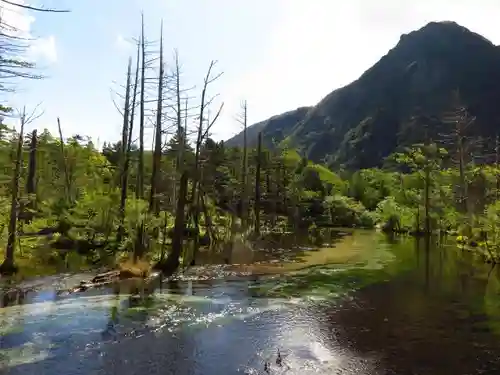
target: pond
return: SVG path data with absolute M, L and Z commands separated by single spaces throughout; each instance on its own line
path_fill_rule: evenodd
M 376 232 L 355 231 L 349 235 L 305 238 L 294 235 L 279 236 L 254 244 L 252 249 L 245 246 L 234 246 L 229 258 L 203 254 L 206 265 L 194 267 L 181 277 L 167 281 L 158 279 L 146 285 L 130 280 L 118 286 L 69 295 L 61 294 L 57 291 L 72 286 L 90 275 L 64 275 L 38 280 L 42 285 L 26 293 L 3 299 L 4 307 L 0 311 L 0 372 L 12 374 L 204 374 L 423 374 L 427 375 L 500 374 L 500 275 L 498 269 L 475 260 L 472 254 L 446 244 L 437 246 L 436 240 L 390 239 Z M 281 363 L 276 363 L 279 350 Z

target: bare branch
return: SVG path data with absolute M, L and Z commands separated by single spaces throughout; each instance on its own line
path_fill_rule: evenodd
M 216 115 L 212 121 L 210 121 L 203 135 L 203 138 L 206 138 L 208 135 L 210 130 L 215 123 L 219 117 L 221 113 L 224 106 L 224 101 L 220 106 L 218 111 L 217 111 Z
M 113 104 L 115 108 L 118 112 L 120 115 L 121 116 L 123 117 L 123 113 L 122 110 L 121 110 L 113 97 L 111 97 Z
M 0 0 L 2 2 L 9 5 L 14 6 L 25 9 L 41 12 L 62 13 L 67 13 L 71 11 L 69 10 L 63 10 L 48 8 L 44 8 L 36 7 L 24 4 L 17 3 L 7 0 Z
M 220 73 L 216 76 L 210 79 L 207 83 L 208 84 L 209 84 L 215 81 L 219 78 L 225 73 L 223 72 Z
M 29 124 L 35 121 L 42 116 L 45 112 L 46 111 L 41 111 L 40 113 L 36 114 L 37 111 L 40 106 L 41 106 L 42 102 L 41 102 L 36 105 L 31 113 L 30 113 L 27 117 L 25 112 L 24 110 L 25 121 L 25 125 Z

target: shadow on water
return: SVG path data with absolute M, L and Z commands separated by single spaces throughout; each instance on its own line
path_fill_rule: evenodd
M 167 280 L 157 279 L 146 284 L 134 279 L 114 286 L 72 295 L 61 295 L 57 290 L 82 279 L 81 274 L 45 280 L 43 287 L 16 294 L 2 295 L 3 307 L 0 311 L 0 371 L 12 374 L 204 374 L 264 374 L 264 362 L 270 362 L 270 374 L 423 374 L 427 375 L 498 374 L 500 370 L 500 272 L 475 260 L 474 255 L 451 246 L 437 246 L 434 240 L 389 239 L 379 233 L 358 231 L 339 239 L 338 232 L 305 237 L 294 234 L 272 236 L 249 247 L 231 247 L 231 264 L 225 264 L 224 254 L 202 254 L 207 265 L 192 268 L 184 276 Z M 278 348 L 284 363 L 275 362 Z

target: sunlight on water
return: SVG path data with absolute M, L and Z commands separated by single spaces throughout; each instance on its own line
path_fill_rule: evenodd
M 47 359 L 49 356 L 49 352 L 53 345 L 42 340 L 34 340 L 33 342 L 29 342 L 22 345 L 20 347 L 2 350 L 0 353 L 0 367 L 11 367 L 29 363 L 33 363 Z
M 258 265 L 254 269 L 273 269 L 269 274 L 247 277 L 244 265 L 214 265 L 193 268 L 187 274 L 172 280 L 158 280 L 150 285 L 125 284 L 123 288 L 104 288 L 63 296 L 59 295 L 49 286 L 27 293 L 22 304 L 0 308 L 0 368 L 7 368 L 15 374 L 48 373 L 53 374 L 127 373 L 132 369 L 138 373 L 156 373 L 148 370 L 153 362 L 172 367 L 177 373 L 208 374 L 230 373 L 263 374 L 266 361 L 272 374 L 380 374 L 374 369 L 381 357 L 379 345 L 375 333 L 388 334 L 391 339 L 402 331 L 403 344 L 396 343 L 398 350 L 406 345 L 406 337 L 424 335 L 427 340 L 447 333 L 436 315 L 446 311 L 433 306 L 452 307 L 463 323 L 460 329 L 471 328 L 483 333 L 489 330 L 500 332 L 498 294 L 500 283 L 494 273 L 459 268 L 468 263 L 443 263 L 426 261 L 414 248 L 388 242 L 376 233 L 361 232 L 330 246 L 303 252 L 300 246 L 293 266 L 282 260 L 294 254 L 280 248 L 280 262 L 272 260 Z M 341 328 L 350 328 L 356 335 L 373 333 L 375 349 L 360 351 L 341 341 Z M 368 286 L 374 286 L 375 301 L 384 301 L 375 309 L 364 308 L 361 297 Z M 463 305 L 447 300 L 454 292 L 459 296 L 470 294 L 476 302 Z M 477 324 L 466 320 L 473 315 L 473 308 L 486 314 L 477 318 Z M 438 258 L 442 255 L 437 249 L 431 255 Z M 396 278 L 405 275 L 404 282 L 395 282 Z M 436 295 L 427 291 L 432 284 Z M 281 362 L 276 362 L 279 349 Z M 397 328 L 389 332 L 390 324 Z M 437 319 L 436 327 L 432 325 L 433 319 Z
M 44 360 L 49 356 L 57 354 L 58 349 L 52 342 L 67 340 L 71 336 L 78 349 L 87 351 L 100 348 L 105 338 L 121 341 L 135 338 L 147 332 L 161 334 L 165 331 L 173 332 L 183 325 L 193 328 L 202 328 L 213 324 L 220 326 L 235 319 L 243 321 L 268 311 L 277 311 L 304 302 L 299 299 L 285 300 L 287 299 L 233 300 L 228 296 L 221 293 L 212 297 L 207 296 L 183 295 L 161 291 L 149 296 L 146 301 L 142 300 L 137 307 L 131 302 L 135 296 L 131 294 L 111 295 L 82 295 L 55 301 L 47 301 L 47 291 L 34 295 L 33 303 L 8 307 L 0 309 L 0 328 L 2 332 L 0 348 L 1 363 L 7 367 Z M 103 336 L 112 317 L 114 308 L 116 312 L 116 320 L 112 325 L 113 334 L 108 337 Z
M 341 360 L 338 350 L 334 356 L 320 339 L 319 330 L 311 327 L 310 316 L 290 315 L 290 320 L 281 320 L 280 316 L 305 309 L 310 304 L 332 299 L 342 295 L 343 289 L 323 281 L 346 270 L 337 263 L 349 260 L 353 263 L 350 267 L 368 266 L 363 250 L 364 236 L 360 239 L 349 239 L 347 244 L 339 244 L 336 255 L 331 249 L 324 248 L 305 254 L 300 266 L 288 266 L 294 278 L 268 277 L 256 283 L 242 278 L 244 272 L 228 271 L 222 266 L 212 266 L 211 271 L 215 277 L 207 277 L 207 268 L 197 277 L 184 276 L 172 286 L 160 287 L 152 294 L 113 293 L 110 289 L 92 290 L 84 293 L 63 297 L 57 296 L 54 290 L 41 290 L 30 294 L 26 304 L 0 308 L 0 361 L 3 366 L 9 367 L 46 360 L 50 357 L 63 358 L 70 350 L 73 355 L 103 351 L 111 342 L 121 344 L 146 337 L 160 337 L 184 330 L 195 332 L 212 327 L 220 328 L 240 322 L 250 327 L 265 324 L 267 335 L 274 331 L 273 338 L 267 346 L 289 348 L 287 358 L 288 366 L 305 371 L 315 363 L 329 363 L 336 367 Z M 295 289 L 302 276 L 318 275 L 323 280 L 318 283 L 307 281 L 308 287 L 296 296 L 280 295 L 283 289 Z M 271 284 L 266 297 L 255 298 L 254 291 L 267 283 Z M 381 262 L 387 262 L 389 257 L 384 254 L 384 258 L 376 259 L 370 267 L 374 267 Z M 227 276 L 238 276 L 236 280 L 228 281 Z M 332 262 L 338 266 L 323 265 Z

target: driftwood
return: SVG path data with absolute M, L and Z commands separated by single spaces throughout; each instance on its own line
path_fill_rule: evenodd
M 121 271 L 117 270 L 113 270 L 108 272 L 102 273 L 95 276 L 91 281 L 92 283 L 97 284 L 114 281 L 120 278 Z
M 76 286 L 68 290 L 69 293 L 81 292 L 88 289 L 102 286 L 107 285 L 120 280 L 120 276 L 121 272 L 118 270 L 110 271 L 98 274 L 89 281 L 82 281 Z
M 132 274 L 126 270 L 113 270 L 98 274 L 89 281 L 82 281 L 76 286 L 72 288 L 68 291 L 69 293 L 80 292 L 85 291 L 91 288 L 95 288 L 119 282 L 120 281 L 128 279 L 137 278 L 137 276 Z M 154 273 L 144 278 L 144 280 L 148 281 L 154 278 L 159 275 L 156 273 Z

